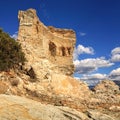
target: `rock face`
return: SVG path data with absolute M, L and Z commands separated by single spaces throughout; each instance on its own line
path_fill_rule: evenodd
M 57 107 L 50 105 L 45 105 L 33 100 L 27 99 L 23 97 L 14 96 L 0 95 L 0 99 L 2 102 L 0 104 L 0 120 L 90 120 L 86 115 L 82 113 L 75 110 L 71 109 L 67 107 Z
M 119 117 L 120 119 L 119 115 L 115 116 L 110 113 L 109 114 L 100 112 L 96 110 L 88 110 L 87 112 L 83 113 L 67 107 L 57 106 L 55 106 L 47 104 L 42 104 L 39 102 L 35 101 L 22 97 L 10 95 L 0 95 L 0 101 L 3 101 L 1 102 L 0 103 L 0 120 L 120 120 Z M 119 112 L 118 114 L 120 114 Z
M 97 93 L 104 93 L 115 94 L 119 92 L 119 86 L 114 83 L 113 81 L 109 80 L 105 80 L 101 81 L 98 85 L 95 86 L 94 91 Z
M 19 19 L 19 25 L 18 40 L 21 44 L 27 60 L 26 67 L 29 71 L 32 68 L 37 76 L 41 81 L 45 79 L 51 80 L 51 75 L 53 72 L 65 75 L 72 75 L 74 71 L 73 58 L 73 53 L 74 47 L 76 40 L 75 32 L 72 30 L 65 29 L 61 29 L 55 28 L 51 26 L 48 27 L 43 24 L 39 19 L 36 14 L 36 11 L 33 9 L 29 9 L 26 11 L 19 11 L 18 17 Z
M 17 73 L 12 70 L 8 72 L 1 72 L 0 75 L 0 94 L 14 95 L 25 96 L 39 101 L 43 103 L 47 103 L 59 106 L 67 106 L 76 109 L 82 110 L 86 109 L 86 105 L 84 104 L 83 103 L 86 99 L 88 102 L 91 92 L 86 84 L 81 81 L 79 81 L 69 76 L 64 75 L 54 74 L 52 76 L 52 80 L 49 84 L 48 80 L 47 82 L 38 82 L 40 81 L 32 82 L 31 83 L 30 78 L 29 76 L 22 73 L 15 74 Z M 82 103 L 80 101 L 83 101 Z
M 119 94 L 120 94 L 119 86 L 114 83 L 113 81 L 109 80 L 105 80 L 101 81 L 98 85 L 96 85 L 94 89 L 96 95 L 96 99 L 97 98 L 103 103 L 111 103 L 111 104 L 115 103 L 119 103 L 120 102 L 120 98 Z

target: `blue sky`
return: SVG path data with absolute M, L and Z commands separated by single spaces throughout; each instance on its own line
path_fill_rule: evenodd
M 33 8 L 37 10 L 37 13 L 41 21 L 46 25 L 51 25 L 60 28 L 69 28 L 75 30 L 77 39 L 76 46 L 74 54 L 74 63 L 76 67 L 76 70 L 75 77 L 78 77 L 88 82 L 93 80 L 96 81 L 104 79 L 120 80 L 120 1 L 118 0 L 18 0 L 1 0 L 0 5 L 0 27 L 1 27 L 7 32 L 11 35 L 15 35 L 13 34 L 18 31 L 18 25 L 19 25 L 17 17 L 18 13 L 18 10 L 25 10 L 29 8 Z

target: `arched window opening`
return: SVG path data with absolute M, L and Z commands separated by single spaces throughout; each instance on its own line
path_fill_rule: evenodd
M 36 28 L 37 34 L 39 31 L 39 29 L 37 25 Z
M 68 50 L 68 54 L 71 55 L 71 48 L 69 47 L 66 49 Z
M 65 47 L 61 47 L 62 52 L 62 56 L 66 56 Z
M 56 45 L 52 42 L 50 42 L 49 45 L 49 50 L 52 56 L 55 56 L 56 54 Z

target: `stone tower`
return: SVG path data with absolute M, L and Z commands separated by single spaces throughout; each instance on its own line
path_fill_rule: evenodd
M 18 15 L 19 23 L 18 41 L 20 42 L 23 50 L 25 54 L 27 61 L 25 65 L 25 66 L 29 71 L 31 68 L 35 71 L 37 78 L 39 78 L 41 80 L 50 79 L 51 74 L 56 73 L 57 73 L 70 76 L 72 75 L 74 71 L 73 58 L 73 52 L 76 41 L 76 36 L 74 30 L 62 29 L 55 28 L 51 26 L 45 26 L 39 19 L 36 14 L 36 11 L 33 9 L 29 9 L 25 11 L 19 11 Z

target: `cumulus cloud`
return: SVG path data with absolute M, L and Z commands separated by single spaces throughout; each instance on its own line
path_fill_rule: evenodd
M 86 33 L 82 32 L 80 32 L 80 36 L 86 36 Z
M 84 75 L 83 75 L 82 79 L 85 80 L 103 80 L 107 78 L 107 74 L 103 74 L 97 73 L 96 74 Z
M 90 85 L 88 86 L 94 86 L 95 85 L 102 80 L 107 79 L 107 74 L 103 74 L 97 73 L 96 74 L 84 75 L 82 75 L 84 76 L 80 79 L 86 82 L 88 84 Z
M 113 70 L 112 70 L 109 75 L 109 78 L 112 80 L 120 80 L 120 68 L 118 68 Z
M 116 62 L 120 62 L 120 47 L 118 47 L 114 48 L 111 52 L 111 61 Z
M 108 74 L 102 74 L 98 73 L 94 74 L 90 74 L 86 75 L 88 74 L 82 76 L 80 79 L 84 81 L 90 86 L 94 86 L 101 81 L 107 79 L 115 81 L 120 81 L 120 68 L 118 68 L 113 70 Z
M 12 35 L 11 34 L 11 38 L 14 38 L 16 41 L 18 36 L 18 31 L 16 32 Z
M 75 66 L 75 73 L 79 74 L 81 74 L 79 75 L 83 77 L 78 78 L 84 81 L 90 85 L 91 86 L 93 86 L 100 82 L 100 81 L 105 79 L 116 80 L 120 80 L 120 68 L 115 69 L 113 70 L 108 74 L 102 74 L 100 73 L 92 74 L 93 72 L 95 73 L 100 68 L 110 67 L 114 65 L 116 61 L 117 62 L 120 62 L 120 47 L 118 47 L 114 48 L 111 52 L 111 59 L 106 59 L 105 57 L 91 58 L 81 60 L 77 59 L 79 58 L 79 55 L 84 54 L 88 54 L 93 55 L 94 53 L 94 49 L 91 47 L 86 47 L 82 45 L 78 45 L 75 49 L 74 54 L 74 60 L 73 62 Z
M 111 63 L 108 59 L 107 61 L 104 57 L 99 57 L 101 58 L 90 58 L 82 60 L 75 60 L 74 62 L 75 68 L 75 72 L 79 73 L 80 74 L 87 74 L 96 70 L 99 68 L 104 67 L 109 67 L 113 65 L 115 63 Z
M 116 81 L 120 81 L 120 68 L 118 68 L 113 70 L 108 74 L 103 74 L 99 73 L 91 74 L 83 74 L 82 77 L 78 78 L 81 80 L 85 82 L 90 86 L 94 86 L 101 81 L 106 79 Z
M 120 54 L 120 47 L 117 47 L 115 48 L 111 51 L 111 54 Z
M 75 49 L 74 52 L 73 56 L 74 60 L 78 59 L 78 56 L 81 54 L 89 54 L 93 55 L 94 53 L 94 49 L 91 47 L 84 47 L 84 46 L 79 44 Z
M 111 59 L 113 62 L 120 62 L 120 54 L 115 54 L 117 55 L 113 55 Z

